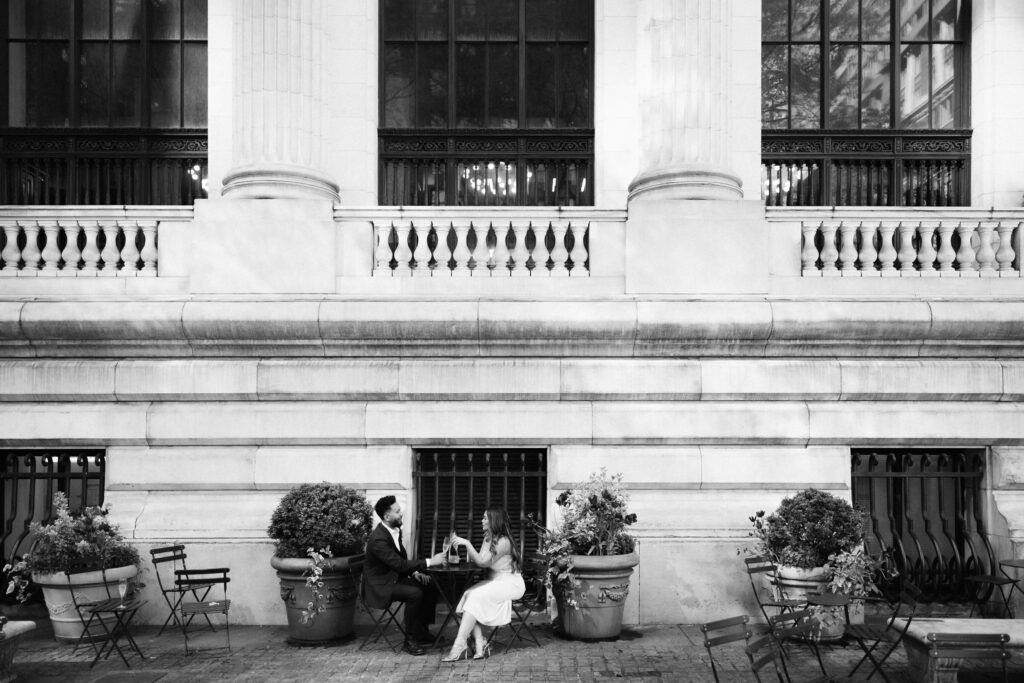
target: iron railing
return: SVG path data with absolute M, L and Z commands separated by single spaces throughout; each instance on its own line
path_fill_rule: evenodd
M 768 206 L 968 206 L 970 202 L 970 131 L 810 131 L 789 130 L 785 131 L 762 131 L 762 197 Z
M 415 451 L 415 472 L 418 505 L 417 524 L 418 533 L 417 548 L 420 558 L 440 552 L 443 538 L 453 530 L 479 548 L 482 538 L 480 520 L 486 508 L 501 506 L 508 512 L 513 530 L 523 554 L 537 551 L 540 539 L 530 523 L 531 518 L 543 526 L 546 518 L 546 451 L 542 449 L 496 449 L 420 449 Z
M 857 449 L 852 452 L 852 483 L 854 504 L 869 514 L 866 541 L 870 554 L 890 553 L 899 573 L 893 584 L 885 587 L 887 594 L 897 594 L 903 579 L 909 579 L 922 590 L 928 602 L 982 602 L 988 599 L 992 586 L 966 581 L 966 577 L 996 574 L 995 557 L 984 526 L 981 486 L 984 469 L 985 451 L 974 449 Z
M 190 205 L 197 199 L 207 197 L 206 186 L 208 145 L 206 130 L 150 130 L 142 131 L 99 129 L 12 129 L 0 129 L 0 205 Z
M 379 135 L 380 182 L 379 197 L 381 205 L 401 206 L 593 206 L 593 130 L 460 131 L 456 135 L 449 131 L 385 129 Z

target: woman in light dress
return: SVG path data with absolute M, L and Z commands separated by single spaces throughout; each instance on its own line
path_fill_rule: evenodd
M 474 659 L 483 659 L 488 653 L 481 625 L 494 627 L 509 624 L 512 616 L 511 601 L 522 597 L 525 592 L 525 586 L 521 571 L 521 557 L 517 545 L 513 542 L 510 522 L 507 512 L 502 508 L 487 508 L 481 521 L 484 536 L 480 551 L 475 550 L 468 540 L 455 536 L 452 540 L 453 545 L 466 547 L 469 559 L 478 566 L 490 569 L 489 578 L 474 585 L 465 591 L 456 609 L 462 616 L 460 627 L 450 652 L 442 661 L 455 661 L 468 656 L 468 638 L 471 632 L 474 638 Z

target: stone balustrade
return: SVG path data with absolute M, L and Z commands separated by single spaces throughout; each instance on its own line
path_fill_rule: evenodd
M 35 220 L 31 219 L 0 220 L 0 277 L 33 277 L 56 276 L 85 277 L 113 277 L 156 276 L 158 256 L 157 242 L 158 220 L 119 219 L 84 220 L 61 217 Z
M 374 276 L 395 277 L 469 276 L 480 277 L 589 277 L 589 223 L 575 223 L 570 221 L 516 220 L 388 221 L 374 221 Z
M 806 277 L 1015 277 L 1021 277 L 1021 231 L 1024 221 L 1013 217 L 990 220 L 953 219 L 856 220 L 802 220 L 802 274 Z

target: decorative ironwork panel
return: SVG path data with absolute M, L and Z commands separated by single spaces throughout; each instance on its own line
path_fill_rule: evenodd
M 546 518 L 546 450 L 525 448 L 492 448 L 488 449 L 416 449 L 415 454 L 415 477 L 417 494 L 418 556 L 425 557 L 441 551 L 443 538 L 453 530 L 479 547 L 482 540 L 480 520 L 487 507 L 503 507 L 509 514 L 513 532 L 523 553 L 535 552 L 539 546 L 539 537 L 528 521 L 530 516 L 543 526 Z
M 997 573 L 995 559 L 984 524 L 981 485 L 984 470 L 985 452 L 977 449 L 854 449 L 852 453 L 852 483 L 854 504 L 868 513 L 867 546 L 871 554 L 890 553 L 899 573 L 892 585 L 884 586 L 888 594 L 898 593 L 900 580 L 908 579 L 921 588 L 927 600 L 938 602 L 984 602 L 989 596 L 993 587 L 965 581 L 965 577 Z

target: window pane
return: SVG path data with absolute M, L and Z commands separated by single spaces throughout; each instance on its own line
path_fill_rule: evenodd
M 150 27 L 149 36 L 156 39 L 178 39 L 180 35 L 180 23 L 181 19 L 180 0 L 149 0 L 149 23 Z
M 959 37 L 957 33 L 958 17 L 962 10 L 962 0 L 933 0 L 933 25 L 932 40 L 953 40 Z
M 787 47 L 782 45 L 775 46 L 765 45 L 762 51 L 762 88 L 762 125 L 766 128 L 788 128 L 788 72 Z
M 861 128 L 890 128 L 890 65 L 891 55 L 889 46 L 873 45 L 866 45 L 862 47 Z
M 901 35 L 904 41 L 928 40 L 929 3 L 918 0 L 901 0 L 900 13 Z
M 11 126 L 44 127 L 63 127 L 69 125 L 70 99 L 68 85 L 67 49 L 61 44 L 31 44 L 25 45 L 11 43 L 9 52 L 11 63 L 10 98 L 12 113 L 10 120 Z M 24 110 L 18 110 L 16 96 L 23 95 Z
M 457 46 L 456 75 L 456 126 L 479 128 L 484 126 L 485 108 L 485 49 L 483 45 L 462 43 Z
M 549 44 L 527 44 L 526 49 L 526 106 L 527 126 L 533 128 L 550 128 L 555 126 L 556 116 L 555 89 L 554 46 Z
M 858 0 L 832 0 L 830 4 L 830 32 L 832 40 L 858 40 Z
M 140 39 L 143 34 L 141 3 L 137 0 L 113 0 L 113 38 L 118 39 Z
M 184 38 L 187 40 L 206 40 L 208 19 L 207 14 L 207 0 L 184 0 Z
M 114 45 L 112 49 L 114 78 L 113 87 L 113 125 L 121 127 L 141 126 L 142 116 L 141 47 L 137 44 L 123 43 Z
M 499 45 L 489 45 L 488 114 L 487 126 L 497 128 L 514 128 L 518 126 L 518 49 L 516 45 Z
M 110 37 L 110 0 L 82 0 L 82 31 L 81 38 L 86 39 L 106 39 Z
M 820 105 L 821 88 L 820 69 L 820 48 L 816 45 L 794 45 L 792 49 L 791 94 L 791 128 L 817 128 L 821 126 Z
M 180 75 L 181 71 L 179 45 L 175 44 L 151 44 L 150 52 L 149 85 L 151 126 L 157 128 L 172 128 L 181 126 Z
M 762 34 L 763 40 L 787 40 L 788 16 L 788 0 L 762 0 Z
M 858 124 L 858 49 L 854 46 L 833 47 L 830 61 L 831 83 L 831 98 L 829 116 L 831 126 L 837 128 L 856 128 Z
M 953 128 L 962 126 L 960 107 L 961 97 L 961 81 L 957 76 L 956 69 L 958 50 L 956 46 L 949 44 L 937 44 L 932 47 L 933 60 L 932 83 L 932 117 L 931 126 L 935 128 Z
M 388 128 L 406 128 L 413 127 L 415 98 L 414 60 L 415 48 L 410 45 L 386 45 L 384 54 L 383 97 L 383 127 Z
M 891 0 L 862 0 L 862 40 L 889 40 L 891 32 L 890 26 L 891 22 L 890 10 L 891 6 Z
M 486 36 L 485 0 L 455 0 L 456 4 L 455 20 L 456 24 L 456 40 L 484 40 Z
M 908 45 L 903 47 L 901 56 L 900 91 L 900 114 L 901 126 L 905 128 L 929 128 L 928 106 L 929 84 L 928 68 L 929 58 L 929 45 Z
M 88 127 L 109 125 L 108 106 L 110 99 L 109 55 L 107 43 L 82 43 L 80 48 L 78 84 L 79 88 L 79 115 L 80 125 Z
M 518 38 L 519 29 L 518 25 L 519 19 L 518 3 L 505 0 L 489 0 L 488 7 L 488 35 L 491 40 L 514 40 Z
M 69 38 L 70 5 L 64 0 L 8 0 L 8 34 L 10 38 Z
M 817 40 L 820 36 L 820 0 L 792 0 L 793 14 L 792 22 L 793 40 Z
M 207 46 L 203 44 L 186 44 L 184 48 L 184 79 L 185 84 L 184 93 L 184 127 L 189 128 L 203 128 L 207 126 L 208 117 L 207 112 Z
M 421 40 L 446 40 L 448 36 L 448 0 L 420 0 L 416 3 L 417 13 L 417 38 Z
M 421 44 L 419 48 L 419 60 L 417 78 L 417 125 L 424 127 L 442 127 L 448 124 L 448 85 L 447 46 L 443 44 L 439 45 Z
M 414 16 L 416 0 L 381 0 L 383 3 L 381 16 L 382 20 L 384 40 L 409 40 L 414 38 L 415 21 Z
M 556 14 L 555 10 L 556 0 L 525 0 L 525 24 L 526 40 L 554 40 L 556 36 L 555 24 Z
M 559 40 L 589 40 L 591 33 L 591 25 L 590 18 L 592 14 L 592 0 L 562 0 L 557 6 L 559 28 L 558 33 Z
M 584 128 L 591 126 L 590 107 L 589 48 L 573 45 L 560 45 L 559 56 L 560 75 L 559 84 L 561 92 L 557 125 L 561 127 Z

